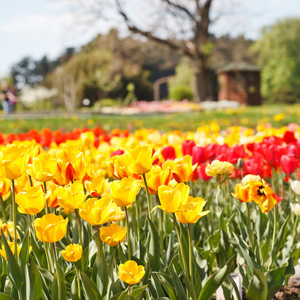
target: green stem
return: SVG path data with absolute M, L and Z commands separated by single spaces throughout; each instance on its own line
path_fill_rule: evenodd
M 115 246 L 114 249 L 114 255 L 115 269 L 117 275 L 118 273 L 118 266 L 117 259 L 117 255 L 116 250 L 117 252 L 117 246 Z
M 53 269 L 52 268 L 52 264 L 50 259 L 49 252 L 48 244 L 45 242 L 43 242 L 44 244 L 45 251 L 46 257 L 48 268 L 50 271 L 50 272 L 54 273 Z
M 128 292 L 128 300 L 131 300 L 131 285 L 129 285 Z
M 163 210 L 159 209 L 159 232 L 160 240 L 161 250 L 165 249 L 164 248 L 164 233 L 163 226 L 164 214 Z M 156 195 L 156 199 L 159 206 L 160 204 L 160 203 L 158 195 Z
M 56 250 L 55 243 L 51 243 L 53 251 L 54 259 L 55 259 L 56 271 L 58 274 L 58 269 L 59 267 L 57 259 Z M 61 284 L 60 280 L 57 280 L 58 288 L 58 300 L 62 300 L 61 289 Z
M 45 210 L 46 214 L 49 214 L 48 201 L 47 199 L 46 201 Z M 44 193 L 46 194 L 47 193 L 47 189 L 46 182 L 43 182 L 44 186 Z
M 83 251 L 84 251 L 83 245 L 82 234 L 82 227 L 81 220 L 79 214 L 78 209 L 75 209 L 75 213 L 77 218 L 78 224 L 78 232 L 80 243 L 81 246 Z M 81 270 L 83 270 L 83 261 L 81 258 Z
M 299 218 L 300 217 L 296 216 L 295 215 L 296 219 L 294 223 L 293 232 L 293 236 L 292 234 L 293 240 L 294 240 L 296 233 L 298 222 Z M 298 238 L 297 241 L 298 243 Z
M 147 198 L 148 210 L 149 219 L 152 221 L 151 208 L 150 197 L 148 188 L 147 183 L 146 177 L 144 173 L 143 176 L 142 174 L 145 186 Z
M 188 277 L 189 271 L 188 273 L 188 268 L 186 258 L 184 254 L 182 242 L 180 235 L 180 230 L 177 222 L 175 213 L 173 213 L 173 220 L 175 227 L 176 232 L 179 242 L 180 253 L 183 261 L 185 272 Z
M 78 268 L 76 264 L 77 263 L 74 263 L 76 271 L 77 281 L 78 287 L 78 291 L 79 299 L 81 299 L 81 288 L 79 274 Z
M 138 201 L 135 201 L 136 216 L 137 224 L 137 236 L 139 242 L 140 239 L 140 217 L 139 210 Z
M 127 232 L 127 236 L 128 252 L 128 259 L 131 260 L 131 250 L 130 235 L 130 229 L 129 225 L 128 212 L 127 207 L 125 206 L 126 222 Z
M 13 216 L 13 225 L 14 241 L 15 257 L 18 263 L 17 245 L 17 236 L 16 219 L 16 209 L 15 196 L 14 179 L 12 179 L 11 192 L 12 196 L 12 200 Z
M 0 196 L 1 204 L 2 204 L 3 216 L 6 224 L 8 221 L 6 211 L 5 204 L 3 200 L 2 196 Z
M 98 263 L 100 267 L 101 259 L 101 250 L 100 246 L 101 248 L 100 232 L 100 226 L 98 225 L 96 225 L 97 242 L 98 254 Z
M 247 209 L 247 224 L 249 236 L 247 237 L 249 237 L 250 245 L 253 251 L 254 247 L 254 242 L 253 233 L 251 227 L 251 217 L 250 204 L 248 203 L 246 203 Z
M 189 247 L 189 263 L 190 279 L 193 286 L 193 257 L 192 244 L 191 231 L 190 227 L 190 223 L 186 224 L 188 225 L 188 231 Z
M 275 245 L 276 233 L 277 216 L 277 208 L 275 204 L 273 212 L 274 221 L 273 226 L 272 248 L 270 249 L 273 249 Z M 271 255 L 270 262 L 268 269 L 269 271 L 271 267 L 273 262 L 273 255 Z

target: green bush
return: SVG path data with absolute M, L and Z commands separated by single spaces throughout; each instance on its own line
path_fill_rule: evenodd
M 188 99 L 189 100 L 193 100 L 193 94 L 192 90 L 189 86 L 183 85 L 180 85 L 170 88 L 170 90 L 169 94 L 171 99 L 178 100 Z

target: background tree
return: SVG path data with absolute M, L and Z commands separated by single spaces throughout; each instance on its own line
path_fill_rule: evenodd
M 273 102 L 279 102 L 283 101 L 288 102 L 294 102 L 300 99 L 300 19 L 285 19 L 271 26 L 265 27 L 263 28 L 260 40 L 256 41 L 253 46 L 253 50 L 258 56 L 258 63 L 263 67 L 262 76 L 262 92 L 263 96 Z
M 194 83 L 194 99 L 198 102 L 203 101 L 208 99 L 212 99 L 212 75 L 209 64 L 209 60 L 213 47 L 210 36 L 209 29 L 211 22 L 210 13 L 213 0 L 191 0 L 187 1 L 173 0 L 160 0 L 159 5 L 159 14 L 151 18 L 156 24 L 151 24 L 145 29 L 132 20 L 133 18 L 127 10 L 127 6 L 122 3 L 121 0 L 115 0 L 120 14 L 123 18 L 130 32 L 141 35 L 149 39 L 166 46 L 181 53 L 189 58 L 193 67 Z M 149 11 L 152 11 L 153 3 L 149 1 Z M 158 24 L 157 22 L 157 16 L 162 16 Z M 166 35 L 160 33 L 165 30 Z

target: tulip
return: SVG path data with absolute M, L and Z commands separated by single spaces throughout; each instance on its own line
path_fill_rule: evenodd
M 90 198 L 85 202 L 80 203 L 79 208 L 79 213 L 82 219 L 83 219 L 92 225 L 100 225 L 105 223 L 108 222 L 111 217 L 115 215 L 116 208 L 117 208 L 116 204 L 112 201 L 112 197 L 106 196 L 100 199 L 94 198 Z
M 111 182 L 110 186 L 111 194 L 113 197 L 115 203 L 119 206 L 124 207 L 122 206 L 127 206 L 134 203 L 136 199 L 136 197 L 140 190 L 141 186 L 141 185 L 138 180 L 137 180 L 133 178 L 128 178 L 124 177 L 121 181 L 115 181 Z
M 0 250 L 0 254 L 7 262 L 7 257 L 5 249 L 5 247 L 3 244 L 2 247 Z M 15 254 L 15 251 L 14 242 L 11 242 L 9 241 L 7 242 L 13 254 Z M 21 248 L 18 244 L 17 246 L 17 255 L 18 257 L 21 249 Z
M 127 231 L 127 228 L 125 227 L 121 227 L 117 224 L 116 223 L 112 223 L 109 227 L 101 227 L 100 232 L 100 237 L 103 242 L 108 245 L 112 247 L 117 245 L 125 240 Z
M 185 183 L 180 183 L 175 186 L 176 187 L 160 186 L 158 189 L 158 194 L 161 205 L 154 208 L 153 210 L 158 207 L 167 213 L 173 213 L 179 211 L 180 206 L 182 206 L 187 202 L 190 188 L 188 187 L 190 186 L 183 184 Z
M 82 246 L 78 244 L 71 244 L 67 246 L 66 249 L 61 251 L 61 254 L 66 261 L 71 262 L 75 262 L 81 259 L 82 253 Z
M 98 197 L 106 194 L 108 190 L 109 186 L 108 179 L 106 179 L 103 177 L 97 176 L 93 176 L 90 180 L 86 180 L 84 183 L 85 188 L 88 194 L 92 196 L 93 197 Z
M 194 146 L 192 150 L 192 163 L 195 164 L 197 163 L 199 165 L 203 163 L 205 163 L 206 159 L 205 150 L 203 147 L 198 147 Z
M 32 165 L 29 165 L 28 169 L 27 171 L 29 175 L 39 181 L 45 182 L 50 180 L 54 177 L 58 167 L 57 168 L 56 158 L 51 155 L 46 153 L 42 153 L 37 156 L 32 158 Z
M 6 178 L 12 180 L 19 178 L 20 176 L 24 174 L 28 164 L 30 156 L 27 152 L 23 152 L 23 149 L 14 144 L 12 144 L 8 146 L 1 152 L 0 153 L 0 175 L 1 175 Z
M 46 199 L 45 198 L 43 190 L 41 186 L 35 186 L 27 188 L 26 192 L 21 192 L 23 193 L 16 194 L 16 202 L 18 205 L 18 212 L 26 214 L 33 215 L 37 214 L 45 208 Z
M 61 240 L 64 236 L 66 233 L 67 228 L 68 218 L 64 219 L 61 215 L 57 216 L 51 213 L 47 215 L 45 215 L 41 218 L 36 219 L 34 222 L 35 229 L 37 238 L 41 241 L 43 242 L 47 242 L 54 243 Z
M 61 187 L 57 188 L 56 193 L 57 198 L 59 205 L 66 209 L 67 209 L 71 212 L 72 212 L 76 209 L 78 209 L 80 204 L 84 201 L 86 196 L 85 195 L 82 182 L 76 181 L 70 186 L 68 187 Z
M 141 175 L 146 173 L 149 172 L 153 165 L 154 160 L 152 156 L 153 156 L 152 148 L 148 146 L 137 146 L 133 149 L 128 151 L 133 160 L 129 166 L 129 169 L 132 173 Z
M 163 157 L 166 160 L 164 161 L 169 160 L 174 160 L 176 159 L 176 155 L 175 148 L 172 146 L 166 146 L 168 147 L 164 147 L 161 152 Z
M 6 223 L 2 224 L 2 222 L 0 222 L 1 228 L 7 240 L 9 237 L 10 236 L 14 241 L 15 237 L 14 233 L 14 229 L 13 226 L 14 228 L 13 222 L 9 221 Z M 17 230 L 16 232 L 17 236 L 17 239 L 19 239 L 19 235 Z M 16 227 L 20 230 L 22 229 L 18 226 Z M 1 232 L 0 234 L 1 236 Z
M 175 159 L 174 161 L 170 160 L 166 161 L 163 165 L 163 169 L 170 167 L 172 171 L 174 179 L 179 183 L 182 182 L 186 182 L 192 179 L 194 170 L 196 169 L 197 165 L 197 164 L 193 165 L 192 162 L 192 157 L 188 155 Z
M 170 168 L 168 168 L 162 169 L 159 165 L 155 165 L 146 175 L 147 184 L 149 189 L 149 193 L 152 194 L 157 194 L 159 186 L 164 185 L 168 185 L 172 177 L 172 172 Z
M 206 202 L 203 198 L 199 197 L 194 198 L 194 197 L 189 196 L 187 202 L 183 205 L 180 207 L 179 211 L 175 212 L 177 220 L 181 223 L 195 223 L 202 217 L 208 214 L 211 211 L 204 211 L 203 213 L 203 208 L 206 203 Z
M 10 180 L 5 178 L 0 175 L 0 197 L 5 197 L 3 198 L 7 197 L 10 193 Z
M 141 265 L 136 265 L 138 264 L 134 261 L 130 260 L 125 263 L 126 264 L 121 264 L 119 267 L 119 278 L 123 281 L 130 285 L 132 285 L 136 283 L 139 283 L 142 278 L 145 274 L 145 271 L 143 266 Z
M 205 171 L 207 164 L 204 163 L 200 165 L 199 170 L 199 174 L 200 178 L 204 181 L 207 181 L 211 179 L 212 177 L 213 176 L 208 176 Z
M 289 175 L 295 172 L 295 171 L 298 167 L 298 162 L 294 155 L 290 154 L 288 155 L 283 155 L 280 160 L 280 162 L 283 172 Z
M 209 176 L 213 176 L 224 175 L 233 171 L 233 166 L 231 163 L 224 161 L 215 160 L 210 163 L 207 165 L 205 170 L 207 175 Z
M 193 140 L 185 140 L 184 142 L 183 140 L 182 147 L 182 152 L 184 156 L 187 155 L 193 156 L 192 155 L 194 146 L 195 148 L 196 146 L 195 141 Z
M 300 181 L 296 180 L 292 181 L 292 180 L 290 181 L 291 187 L 291 188 L 294 192 L 295 194 L 300 195 Z

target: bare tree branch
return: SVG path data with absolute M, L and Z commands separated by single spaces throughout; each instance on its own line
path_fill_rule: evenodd
M 191 19 L 195 22 L 197 22 L 197 21 L 194 15 L 185 7 L 179 4 L 177 4 L 169 0 L 162 0 L 172 7 L 177 9 L 187 14 L 190 18 Z
M 149 39 L 164 45 L 166 45 L 172 49 L 181 51 L 183 54 L 187 56 L 192 58 L 193 56 L 189 48 L 187 48 L 185 44 L 181 44 L 169 39 L 164 39 L 154 35 L 154 34 L 149 31 L 143 30 L 135 26 L 128 16 L 122 8 L 122 7 L 119 0 L 115 0 L 118 8 L 119 13 L 123 18 L 129 30 L 133 33 L 139 34 L 148 38 Z

